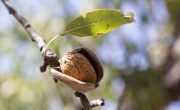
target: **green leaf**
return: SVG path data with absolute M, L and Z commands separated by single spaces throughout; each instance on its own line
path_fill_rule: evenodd
M 84 36 L 95 36 L 104 34 L 113 30 L 125 24 L 129 23 L 134 22 L 134 18 L 133 13 L 129 12 L 125 15 L 123 14 L 121 10 L 109 9 L 103 9 L 105 10 L 101 10 L 93 11 L 88 13 L 84 16 L 80 16 L 71 22 L 67 27 L 64 33 L 60 34 L 63 35 L 70 33 L 79 36 L 83 37 Z

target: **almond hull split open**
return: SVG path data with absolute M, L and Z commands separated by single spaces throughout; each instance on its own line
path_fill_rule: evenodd
M 66 84 L 75 91 L 77 92 L 81 92 L 83 93 L 94 90 L 97 86 L 96 85 L 96 84 L 88 82 L 84 82 L 76 79 L 72 77 L 62 73 L 52 68 L 51 67 L 50 71 L 54 78 L 55 78 L 61 81 Z

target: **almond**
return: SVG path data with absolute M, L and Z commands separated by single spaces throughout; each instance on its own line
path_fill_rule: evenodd
M 97 79 L 96 73 L 93 67 L 87 58 L 83 55 L 81 53 L 67 52 L 67 54 L 66 52 L 62 58 L 61 58 L 60 62 L 60 66 L 61 72 L 72 77 L 84 82 L 88 82 L 95 83 Z

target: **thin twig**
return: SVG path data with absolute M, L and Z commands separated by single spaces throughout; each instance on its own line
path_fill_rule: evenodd
M 9 13 L 13 15 L 16 19 L 24 28 L 29 35 L 29 36 L 33 42 L 37 43 L 39 48 L 40 48 L 40 51 L 42 51 L 46 44 L 45 45 L 45 40 L 39 35 L 37 34 L 30 24 L 26 19 L 26 18 L 20 15 L 12 5 L 9 1 L 10 0 L 2 0 L 3 4 L 5 5 L 9 12 Z M 60 66 L 59 65 L 58 58 L 54 52 L 49 49 L 47 49 L 43 54 L 42 52 L 44 59 L 44 63 L 40 68 L 41 72 L 45 72 L 48 65 L 52 67 Z
M 6 7 L 8 9 L 9 13 L 13 15 L 16 19 L 23 27 L 29 35 L 29 36 L 33 42 L 37 43 L 39 48 L 40 48 L 41 53 L 43 49 L 43 47 L 44 49 L 46 44 L 44 39 L 40 35 L 36 33 L 32 26 L 30 24 L 26 19 L 27 18 L 25 18 L 19 14 L 9 1 L 10 0 L 2 0 L 2 2 Z M 54 67 L 56 67 L 60 65 L 58 60 L 59 58 L 57 56 L 52 50 L 48 49 L 43 53 L 42 54 L 42 55 L 44 59 L 44 63 L 40 68 L 41 72 L 47 71 L 46 70 L 47 66 Z M 92 108 L 97 106 L 101 106 L 104 105 L 104 101 L 105 100 L 101 99 L 94 100 L 89 103 L 88 99 L 87 98 L 83 93 L 75 92 L 75 96 L 79 97 L 84 109 L 86 110 L 90 110 Z
M 98 106 L 102 106 L 106 103 L 104 103 L 104 99 L 103 98 L 94 100 L 93 99 L 90 103 L 88 100 L 86 96 L 85 95 L 85 94 L 78 92 L 74 92 L 74 94 L 75 96 L 80 98 L 81 104 L 83 105 L 83 109 L 85 110 L 89 110 L 94 107 Z
M 18 13 L 14 8 L 9 1 L 10 0 L 2 0 L 2 1 L 8 10 L 10 14 L 12 14 L 24 28 L 29 35 L 32 40 L 33 41 L 37 43 L 40 49 L 42 49 L 45 45 L 45 43 L 42 37 L 37 34 L 32 27 L 24 17 L 18 14 Z

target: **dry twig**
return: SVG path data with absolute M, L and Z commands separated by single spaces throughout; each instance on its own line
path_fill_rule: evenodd
M 104 99 L 103 98 L 99 99 L 93 100 L 89 102 L 87 98 L 84 94 L 79 92 L 75 92 L 74 94 L 75 96 L 80 98 L 81 104 L 82 104 L 84 109 L 87 110 L 89 110 L 94 107 L 99 106 L 103 106 L 104 104 Z

